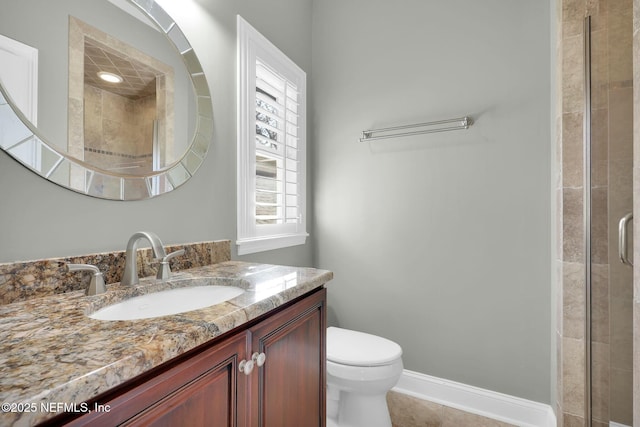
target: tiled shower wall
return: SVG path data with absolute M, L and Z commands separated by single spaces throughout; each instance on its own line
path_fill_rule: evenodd
M 157 138 L 160 167 L 164 167 L 174 162 L 181 153 L 174 153 L 175 112 L 174 105 L 175 76 L 172 67 L 126 43 L 85 23 L 77 18 L 69 17 L 69 109 L 75 114 L 69 114 L 67 151 L 71 156 L 112 172 L 146 176 L 153 168 L 153 157 L 154 121 L 157 121 Z M 120 88 L 109 91 L 99 88 L 95 81 L 84 74 L 95 72 L 96 64 L 103 64 L 107 71 L 121 73 L 126 80 Z M 155 76 L 155 89 L 152 95 L 148 87 L 142 87 L 149 75 Z M 86 178 L 82 175 L 71 177 L 81 182 Z
M 153 139 L 153 127 L 156 116 L 156 100 L 155 94 L 141 99 L 132 99 L 112 93 L 100 88 L 84 84 L 84 161 L 103 169 L 132 174 L 145 174 L 152 171 Z
M 557 370 L 557 416 L 558 426 L 584 426 L 584 382 L 585 360 L 584 345 L 585 298 L 582 291 L 585 285 L 585 274 L 582 225 L 583 221 L 582 153 L 583 89 L 583 19 L 586 4 L 584 0 L 559 0 L 558 7 L 558 63 L 560 68 L 558 85 L 557 126 L 557 158 L 560 163 L 557 167 L 560 172 L 557 183 L 558 228 L 558 255 L 559 293 L 557 297 L 559 312 L 557 318 Z
M 633 89 L 631 59 L 632 33 L 631 29 L 633 0 L 560 0 L 558 4 L 558 50 L 559 56 L 557 122 L 559 173 L 557 184 L 559 234 L 558 245 L 558 315 L 557 342 L 558 354 L 558 426 L 585 426 L 585 324 L 586 320 L 583 209 L 584 40 L 583 32 L 584 17 L 592 16 L 592 162 L 592 326 L 592 418 L 596 427 L 608 425 L 610 419 L 631 426 L 631 376 L 633 362 L 631 342 L 631 269 L 617 262 L 617 220 L 631 210 L 632 129 Z

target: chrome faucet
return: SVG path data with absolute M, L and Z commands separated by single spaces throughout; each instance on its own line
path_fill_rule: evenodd
M 139 240 L 143 238 L 147 240 L 151 245 L 152 252 L 155 259 L 159 261 L 160 266 L 156 277 L 161 280 L 169 279 L 171 273 L 168 261 L 172 258 L 184 254 L 184 249 L 171 253 L 167 255 L 164 249 L 162 242 L 156 234 L 151 232 L 136 232 L 130 238 L 127 245 L 125 256 L 125 266 L 123 276 L 121 280 L 121 284 L 127 286 L 132 286 L 139 283 L 137 268 L 137 245 Z
M 85 294 L 89 296 L 96 295 L 106 292 L 106 288 L 103 276 L 99 269 L 95 266 L 87 264 L 67 264 L 68 271 L 88 271 L 92 272 L 92 277 L 89 286 L 85 289 Z

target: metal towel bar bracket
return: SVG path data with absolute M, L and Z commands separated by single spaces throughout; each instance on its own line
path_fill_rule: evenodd
M 467 129 L 474 123 L 472 117 L 467 116 L 458 118 L 446 120 L 435 121 L 416 124 L 399 126 L 377 129 L 366 130 L 362 132 L 362 137 L 358 140 L 361 142 L 398 137 L 440 132 Z M 442 126 L 454 123 L 457 125 L 449 126 Z M 408 129 L 417 129 L 412 131 L 404 131 Z

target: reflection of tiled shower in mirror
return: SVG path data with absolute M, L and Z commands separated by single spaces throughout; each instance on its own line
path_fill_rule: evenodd
M 69 125 L 68 153 L 102 169 L 129 175 L 145 175 L 154 170 L 159 170 L 172 162 L 174 131 L 173 91 L 174 75 L 171 67 L 108 34 L 90 26 L 74 17 L 69 18 Z

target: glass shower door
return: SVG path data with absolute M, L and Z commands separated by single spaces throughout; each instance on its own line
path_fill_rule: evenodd
M 586 404 L 590 413 L 591 426 L 632 426 L 633 336 L 632 332 L 633 284 L 633 266 L 621 261 L 627 258 L 632 261 L 632 246 L 633 221 L 631 216 L 633 201 L 632 175 L 633 165 L 633 85 L 632 56 L 632 0 L 618 0 L 600 3 L 601 7 L 586 25 L 585 40 L 590 42 L 585 48 L 587 76 L 590 80 L 590 86 L 587 90 L 587 105 L 585 131 L 591 142 L 585 156 L 586 188 L 591 189 L 586 201 L 589 206 L 586 221 L 590 235 L 586 236 L 588 252 L 587 282 L 590 286 L 587 297 L 590 340 L 587 361 L 587 377 L 590 381 Z

